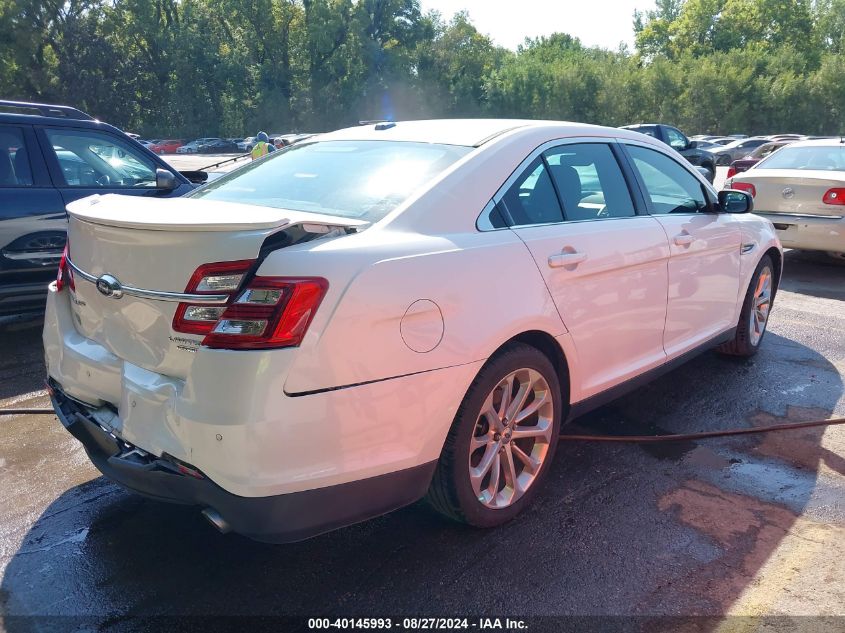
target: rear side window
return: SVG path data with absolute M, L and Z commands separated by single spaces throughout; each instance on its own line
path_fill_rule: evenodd
M 703 187 L 699 180 L 677 162 L 660 152 L 639 146 L 627 145 L 628 151 L 644 185 L 646 198 L 651 202 L 651 212 L 657 214 L 684 213 L 694 213 L 708 210 L 708 206 Z
M 507 212 L 516 226 L 559 222 L 563 221 L 563 214 L 548 170 L 542 159 L 537 157 L 508 190 L 502 200 Z
M 560 196 L 566 220 L 592 220 L 608 218 L 631 217 L 636 214 L 626 182 L 614 154 L 608 145 L 600 143 L 582 143 L 562 146 L 549 150 L 544 154 L 554 183 Z
M 191 193 L 190 197 L 234 202 L 361 219 L 372 222 L 379 220 L 406 200 L 417 190 L 428 183 L 459 159 L 472 151 L 472 147 L 410 142 L 384 141 L 326 141 L 293 145 L 264 159 L 256 161 Z
M 66 185 L 72 187 L 156 187 L 155 164 L 130 143 L 109 134 L 94 131 L 66 129 L 48 129 L 45 132 L 58 161 Z
M 12 187 L 29 186 L 33 184 L 31 167 L 22 129 L 14 126 L 0 126 L 0 187 Z

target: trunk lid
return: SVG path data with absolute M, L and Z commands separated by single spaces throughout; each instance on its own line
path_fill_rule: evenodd
M 70 293 L 75 325 L 80 334 L 99 343 L 118 358 L 157 373 L 183 379 L 187 376 L 196 350 L 204 336 L 174 332 L 171 325 L 179 302 L 134 296 L 127 293 L 118 298 L 104 295 L 92 280 L 110 274 L 124 287 L 160 292 L 183 293 L 193 273 L 203 264 L 261 258 L 264 241 L 283 247 L 295 232 L 297 242 L 325 233 L 333 228 L 356 228 L 365 223 L 355 220 L 287 210 L 183 198 L 155 199 L 108 195 L 87 198 L 68 205 L 69 260 L 78 271 L 73 273 L 74 286 Z
M 845 174 L 838 177 L 829 171 L 803 170 L 772 170 L 754 168 L 749 170 L 734 178 L 734 182 L 746 182 L 754 185 L 756 192 L 754 200 L 755 212 L 767 214 L 790 214 L 829 217 L 842 216 L 845 212 L 845 207 L 836 205 L 823 204 L 822 198 L 829 189 L 845 187 Z

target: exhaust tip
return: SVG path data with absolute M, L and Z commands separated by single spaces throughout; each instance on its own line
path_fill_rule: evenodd
M 219 512 L 212 508 L 204 508 L 201 513 L 221 534 L 226 534 L 232 531 L 232 529 L 228 522 L 219 514 Z

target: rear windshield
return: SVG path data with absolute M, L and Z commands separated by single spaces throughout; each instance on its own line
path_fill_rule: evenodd
M 774 153 L 768 158 L 757 165 L 756 169 L 781 169 L 814 170 L 845 171 L 845 146 L 819 146 L 785 147 Z
M 294 145 L 229 174 L 191 193 L 191 197 L 242 203 L 360 219 L 372 222 L 379 220 L 403 202 L 415 191 L 473 149 L 469 147 L 421 143 L 384 141 L 328 141 Z

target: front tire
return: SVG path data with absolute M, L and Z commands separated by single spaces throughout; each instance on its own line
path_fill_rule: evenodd
M 745 297 L 734 339 L 717 347 L 718 351 L 725 354 L 744 357 L 750 357 L 757 353 L 765 333 L 776 290 L 776 281 L 774 277 L 774 266 L 770 255 L 765 255 L 759 262 L 751 281 Z
M 529 505 L 546 477 L 557 446 L 562 408 L 560 383 L 554 367 L 547 357 L 535 348 L 521 343 L 510 344 L 484 365 L 470 387 L 459 408 L 448 435 L 426 499 L 439 512 L 455 520 L 479 527 L 493 527 L 511 520 Z

